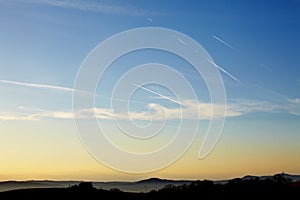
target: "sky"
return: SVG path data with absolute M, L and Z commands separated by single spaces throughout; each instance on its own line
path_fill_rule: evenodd
M 0 176 L 0 180 L 30 180 L 34 179 L 73 180 L 137 180 L 152 177 L 176 179 L 221 179 L 239 177 L 250 174 L 261 175 L 274 174 L 280 172 L 300 174 L 300 67 L 299 53 L 300 49 L 300 2 L 295 0 L 255 1 L 153 1 L 39 0 L 16 0 L 8 1 L 0 0 Z M 111 63 L 96 86 L 94 107 L 73 115 L 73 94 L 79 72 L 93 49 L 108 38 L 121 32 L 143 27 L 155 27 L 173 30 L 182 33 L 200 44 L 208 54 L 209 67 L 220 75 L 226 92 L 226 114 L 221 112 L 225 104 L 211 102 L 211 94 L 203 78 L 189 62 L 177 55 L 157 49 L 143 49 L 130 52 Z M 131 153 L 143 153 L 152 152 L 165 147 L 173 139 L 178 127 L 183 126 L 185 131 L 180 131 L 177 140 L 178 144 L 193 142 L 180 157 L 156 170 L 145 173 L 125 173 L 121 164 L 116 167 L 99 160 L 84 140 L 86 133 L 78 133 L 78 121 L 88 119 L 92 112 L 105 135 L 117 147 Z M 141 85 L 130 81 L 130 87 L 135 86 L 136 90 L 131 96 L 129 101 L 123 98 L 127 90 L 113 94 L 116 85 L 122 87 L 127 84 L 120 82 L 126 73 L 135 67 L 146 63 L 159 63 L 169 66 L 185 78 L 195 93 L 195 99 L 189 94 L 181 82 L 174 81 L 175 74 L 166 76 L 159 74 L 156 78 L 168 79 L 177 88 L 176 92 L 157 84 Z M 203 142 L 211 121 L 222 116 L 225 121 L 219 140 L 206 157 L 199 159 L 199 150 Z M 101 145 L 101 140 L 97 146 L 100 155 L 105 153 L 133 170 L 143 164 L 128 161 L 126 157 L 116 155 Z M 146 129 L 148 125 L 164 125 L 160 135 L 156 135 L 152 129 Z M 189 46 L 187 40 L 174 37 L 174 45 Z M 199 125 L 194 140 L 188 141 L 195 123 Z M 129 78 L 140 80 L 147 79 L 151 73 Z M 113 54 L 121 45 L 117 43 L 107 55 Z M 169 160 L 171 155 L 165 154 L 160 160 Z M 145 159 L 145 164 L 151 166 L 156 163 Z M 212 105 L 216 106 L 216 113 L 212 114 Z M 214 84 L 214 80 L 209 79 L 209 84 Z

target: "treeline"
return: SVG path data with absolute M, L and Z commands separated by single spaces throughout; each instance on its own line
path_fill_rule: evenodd
M 273 198 L 284 198 L 299 197 L 300 193 L 300 182 L 293 182 L 289 179 L 281 175 L 275 175 L 274 177 L 267 179 L 251 178 L 246 180 L 239 178 L 228 181 L 228 183 L 224 184 L 217 184 L 212 181 L 207 180 L 201 181 L 197 181 L 193 182 L 189 185 L 182 185 L 178 186 L 168 185 L 162 189 L 158 191 L 153 191 L 149 193 L 157 197 L 157 199 L 171 198 L 176 199 L 196 199 L 196 197 L 201 199 L 205 197 L 214 198 L 218 197 L 222 198 L 249 199 L 257 199 L 264 198 L 268 199 Z

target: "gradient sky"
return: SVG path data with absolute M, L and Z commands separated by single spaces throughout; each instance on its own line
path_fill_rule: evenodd
M 0 167 L 0 180 L 16 179 L 95 180 L 135 180 L 154 176 L 175 179 L 218 179 L 229 178 L 251 174 L 262 175 L 283 172 L 300 174 L 300 62 L 299 58 L 300 46 L 300 2 L 295 0 L 251 1 L 127 1 L 35 0 L 16 0 L 8 1 L 0 0 Z M 205 48 L 216 64 L 229 73 L 220 72 L 225 85 L 228 107 L 226 122 L 220 139 L 213 151 L 203 160 L 198 159 L 199 147 L 202 143 L 209 120 L 205 113 L 200 121 L 200 128 L 192 146 L 177 162 L 166 168 L 149 174 L 131 174 L 115 171 L 96 161 L 85 149 L 78 138 L 72 115 L 72 88 L 81 63 L 93 48 L 108 37 L 126 30 L 141 27 L 160 27 L 172 29 L 183 33 L 194 39 Z M 129 53 L 113 63 L 97 90 L 96 105 L 99 110 L 99 120 L 105 121 L 105 130 L 116 143 L 129 150 L 138 150 L 141 146 L 132 144 L 118 136 L 113 120 L 102 115 L 104 110 L 110 109 L 110 97 L 113 86 L 123 73 L 136 65 L 153 61 L 170 65 L 185 75 L 197 92 L 198 103 L 206 108 L 210 100 L 203 81 L 185 61 L 165 52 L 151 50 Z M 172 111 L 179 106 L 140 88 L 133 98 L 130 107 L 138 123 L 144 124 L 145 120 L 139 119 L 138 113 L 148 111 L 147 104 L 160 104 Z M 177 119 L 172 119 L 166 133 L 166 140 L 172 135 L 174 126 L 179 124 Z M 171 92 L 160 87 L 148 87 L 166 96 L 172 96 Z M 157 148 L 163 141 L 153 143 L 149 148 Z M 184 102 L 188 102 L 189 98 L 183 95 Z

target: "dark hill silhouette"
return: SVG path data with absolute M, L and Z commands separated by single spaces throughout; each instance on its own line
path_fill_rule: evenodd
M 162 188 L 166 185 L 171 184 L 178 185 L 185 184 L 189 184 L 193 181 L 183 181 L 171 180 L 154 178 L 147 179 L 135 182 L 120 182 L 116 181 L 108 182 L 93 182 L 94 187 L 100 189 L 100 188 L 109 190 L 117 188 L 123 191 L 132 192 L 138 192 L 145 191 L 157 190 Z M 80 181 L 5 181 L 0 183 L 0 192 L 5 191 L 17 189 L 41 188 L 65 188 L 80 183 Z
M 150 179 L 146 179 L 135 182 L 138 183 L 152 183 L 163 182 L 167 182 L 171 180 L 162 179 L 158 178 L 148 178 Z
M 285 173 L 280 173 L 276 174 L 272 176 L 257 176 L 247 175 L 242 178 L 244 180 L 258 179 L 262 180 L 275 178 L 273 177 L 278 176 L 280 176 L 278 175 L 282 176 L 287 179 L 291 179 L 290 180 L 295 182 L 296 181 L 300 181 L 300 175 L 293 175 Z
M 170 180 L 166 179 L 154 178 L 148 178 L 150 179 L 146 179 L 138 181 L 135 183 L 142 184 L 148 183 L 155 184 L 164 184 L 162 183 L 169 184 L 178 184 L 176 183 L 183 184 L 187 184 L 193 182 L 189 180 Z
M 11 199 L 16 198 L 29 199 L 59 198 L 57 199 L 66 198 L 73 198 L 94 199 L 98 197 L 101 199 L 133 199 L 146 200 L 155 199 L 159 200 L 164 199 L 182 199 L 189 200 L 187 199 L 212 198 L 220 198 L 225 199 L 229 198 L 234 199 L 255 199 L 260 198 L 272 199 L 270 198 L 279 199 L 279 198 L 286 199 L 296 197 L 300 195 L 300 182 L 294 182 L 283 174 L 278 174 L 264 180 L 256 178 L 250 179 L 237 178 L 230 180 L 224 184 L 219 184 L 209 180 L 199 181 L 194 181 L 189 184 L 177 185 L 167 185 L 163 188 L 157 191 L 152 191 L 145 193 L 142 192 L 138 193 L 123 192 L 118 189 L 108 190 L 100 189 L 96 189 L 91 182 L 83 182 L 67 188 L 53 188 L 25 189 L 8 191 L 0 193 L 0 199 Z M 156 179 L 152 179 L 149 181 L 161 181 Z
M 194 181 L 188 180 L 173 180 L 154 178 L 150 178 L 148 179 L 142 180 L 134 182 L 127 182 L 123 181 L 123 182 L 118 181 L 104 182 L 93 182 L 94 187 L 98 189 L 106 189 L 104 190 L 118 189 L 127 192 L 148 192 L 152 190 L 157 190 L 161 189 L 167 185 L 184 185 L 184 184 L 188 185 Z M 0 182 L 0 192 L 5 191 L 18 189 L 41 188 L 66 188 L 73 185 L 77 185 L 82 181 L 63 181 L 35 180 L 31 180 L 29 181 L 8 181 Z M 273 176 L 257 176 L 247 175 L 240 179 L 245 180 L 254 180 L 258 179 L 261 180 L 272 179 L 277 175 L 283 176 L 284 178 L 289 179 L 293 182 L 300 181 L 300 175 L 295 175 L 280 173 Z M 229 182 L 229 180 L 221 180 L 213 182 L 216 184 L 225 184 Z

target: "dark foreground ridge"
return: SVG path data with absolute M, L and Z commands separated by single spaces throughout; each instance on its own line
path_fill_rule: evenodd
M 247 199 L 251 198 L 259 199 L 264 198 L 268 199 L 273 198 L 283 198 L 285 199 L 300 196 L 300 181 L 293 181 L 281 174 L 277 174 L 272 177 L 264 179 L 260 179 L 256 177 L 239 178 L 233 179 L 224 184 L 217 183 L 208 180 L 200 181 L 194 181 L 189 184 L 177 185 L 166 185 L 163 189 L 155 190 L 146 193 L 144 192 L 136 193 L 124 192 L 118 189 L 113 189 L 107 190 L 94 188 L 92 182 L 84 182 L 65 188 L 45 188 L 27 189 L 13 190 L 0 193 L 0 199 L 11 199 L 15 198 L 30 199 L 46 199 L 53 198 L 57 199 L 66 198 L 77 198 L 90 199 L 94 198 L 105 199 L 120 199 L 125 200 L 134 199 L 143 199 L 147 200 L 158 199 L 202 199 L 207 197 L 212 198 L 221 197 L 219 198 Z

